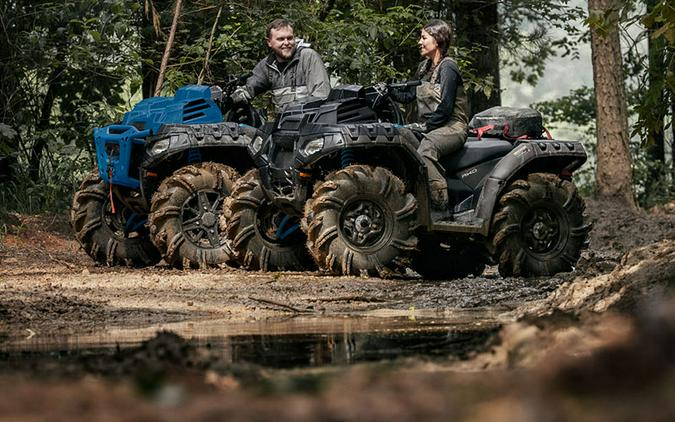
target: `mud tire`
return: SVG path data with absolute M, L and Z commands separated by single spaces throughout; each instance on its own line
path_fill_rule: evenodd
M 110 206 L 109 185 L 100 178 L 97 171 L 88 175 L 81 184 L 79 189 L 74 195 L 70 212 L 70 222 L 75 234 L 76 238 L 86 253 L 98 263 L 109 266 L 123 265 L 133 267 L 143 267 L 155 265 L 162 258 L 152 242 L 146 224 L 130 232 L 124 230 L 127 220 L 125 216 L 130 211 L 121 204 L 116 204 L 116 213 L 113 214 Z
M 149 225 L 153 241 L 165 261 L 174 267 L 183 268 L 197 267 L 204 268 L 224 264 L 231 260 L 231 253 L 225 241 L 224 230 L 226 223 L 223 214 L 223 202 L 232 190 L 234 182 L 238 177 L 237 172 L 230 167 L 219 163 L 205 162 L 180 168 L 162 182 L 152 198 Z
M 319 268 L 333 274 L 354 275 L 370 274 L 385 277 L 402 271 L 409 263 L 410 254 L 416 249 L 417 239 L 413 233 L 416 225 L 417 202 L 413 195 L 405 192 L 404 183 L 387 169 L 362 165 L 353 165 L 329 174 L 324 182 L 318 185 L 313 196 L 306 204 L 304 222 L 307 232 L 307 245 Z
M 456 251 L 450 246 L 449 248 L 438 239 L 430 238 L 428 239 L 421 239 L 418 246 L 418 250 L 413 256 L 411 268 L 421 275 L 424 279 L 431 280 L 445 280 L 463 278 L 471 275 L 480 276 L 486 267 L 484 254 L 474 248 L 468 248 Z
M 587 247 L 591 225 L 585 222 L 584 213 L 585 205 L 574 184 L 555 175 L 544 173 L 529 174 L 526 180 L 519 179 L 509 185 L 501 197 L 492 224 L 492 244 L 495 250 L 495 258 L 498 262 L 499 273 L 503 276 L 544 276 L 572 270 L 579 258 L 582 250 Z
M 312 260 L 305 246 L 305 235 L 298 227 L 287 239 L 279 240 L 276 236 L 276 220 L 280 214 L 264 194 L 259 172 L 255 169 L 246 173 L 235 185 L 231 196 L 226 203 L 226 213 L 228 220 L 226 235 L 234 257 L 241 266 L 250 270 L 275 271 L 300 271 L 314 268 Z

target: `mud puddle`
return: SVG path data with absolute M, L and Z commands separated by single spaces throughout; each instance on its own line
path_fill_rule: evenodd
M 482 350 L 491 342 L 500 325 L 495 315 L 488 311 L 464 311 L 441 317 L 417 316 L 414 310 L 408 310 L 409 314 L 390 317 L 359 316 L 329 317 L 298 317 L 239 323 L 223 320 L 190 321 L 139 328 L 109 329 L 94 333 L 53 336 L 28 332 L 25 338 L 6 339 L 0 346 L 0 372 L 25 371 L 50 374 L 52 368 L 71 368 L 64 371 L 89 372 L 93 366 L 97 368 L 117 365 L 124 356 L 143 354 L 141 359 L 162 360 L 186 353 L 191 367 L 197 362 L 228 364 L 249 364 L 272 369 L 309 368 L 396 359 L 407 357 L 464 359 L 474 352 Z M 153 349 L 148 356 L 148 348 Z

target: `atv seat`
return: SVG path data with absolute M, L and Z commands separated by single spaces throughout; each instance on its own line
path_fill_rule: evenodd
M 445 169 L 447 173 L 470 167 L 479 163 L 487 161 L 504 156 L 513 149 L 514 145 L 510 142 L 503 140 L 477 140 L 479 138 L 469 137 L 462 149 L 456 152 L 440 158 L 440 163 Z

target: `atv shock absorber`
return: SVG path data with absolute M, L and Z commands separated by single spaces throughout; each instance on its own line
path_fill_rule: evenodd
M 346 148 L 341 151 L 341 167 L 344 168 L 348 166 L 353 164 L 355 161 L 355 151 L 351 148 Z
M 202 158 L 200 150 L 196 148 L 191 148 L 188 150 L 188 154 L 187 159 L 189 164 L 195 163 L 202 162 Z

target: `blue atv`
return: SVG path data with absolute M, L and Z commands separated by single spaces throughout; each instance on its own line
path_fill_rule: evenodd
M 208 267 L 228 262 L 231 253 L 223 238 L 224 222 L 222 215 L 222 206 L 239 174 L 253 167 L 253 163 L 247 152 L 247 146 L 262 134 L 255 128 L 264 124 L 262 114 L 248 105 L 234 105 L 228 95 L 243 82 L 243 78 L 232 78 L 221 87 L 215 86 L 188 85 L 178 89 L 173 97 L 155 97 L 142 100 L 124 116 L 122 122 L 93 130 L 98 169 L 87 176 L 73 198 L 70 217 L 77 239 L 84 249 L 96 262 L 110 266 L 123 265 L 138 267 L 153 265 L 163 259 L 174 267 Z

